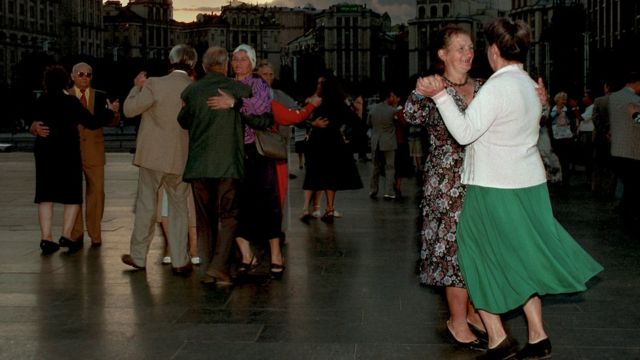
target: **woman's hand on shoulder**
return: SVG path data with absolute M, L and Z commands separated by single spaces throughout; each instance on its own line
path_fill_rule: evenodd
M 218 93 L 221 95 L 209 97 L 207 100 L 207 104 L 211 109 L 218 110 L 223 110 L 233 108 L 235 102 L 235 98 L 221 89 L 218 89 Z
M 325 128 L 327 127 L 329 122 L 327 118 L 323 117 L 319 117 L 311 121 L 311 125 L 314 127 L 319 128 Z

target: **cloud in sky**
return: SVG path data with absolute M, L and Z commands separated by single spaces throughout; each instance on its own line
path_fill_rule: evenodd
M 222 9 L 219 7 L 195 7 L 191 8 L 185 7 L 187 8 L 174 8 L 174 12 L 178 11 L 181 12 L 188 12 L 205 13 L 218 12 Z
M 329 8 L 332 5 L 343 2 L 359 4 L 364 4 L 369 8 L 381 14 L 385 12 L 389 13 L 393 24 L 404 23 L 415 17 L 416 5 L 415 0 L 384 0 L 362 1 L 320 0 L 276 0 L 266 1 L 262 1 L 245 1 L 249 4 L 256 4 L 273 6 L 302 7 L 310 3 L 317 9 L 321 10 Z M 221 7 L 230 4 L 225 0 L 173 0 L 174 12 L 174 18 L 179 21 L 189 22 L 195 20 L 197 13 L 204 13 L 219 12 Z

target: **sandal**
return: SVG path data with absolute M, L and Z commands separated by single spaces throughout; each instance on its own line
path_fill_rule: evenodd
M 312 218 L 312 216 L 307 208 L 303 209 L 303 213 L 301 217 L 300 218 L 301 221 L 307 224 L 309 224 L 309 222 Z
M 241 262 L 237 269 L 237 274 L 240 275 L 245 275 L 254 270 L 258 265 L 258 263 L 255 257 L 255 255 L 253 255 L 249 263 L 247 263 Z
M 333 209 L 327 209 L 324 214 L 321 218 L 321 222 L 322 221 L 328 224 L 332 224 L 334 221 L 334 217 L 335 217 Z
M 284 257 L 282 257 L 282 264 L 278 264 L 272 263 L 270 265 L 270 273 L 271 277 L 275 279 L 279 279 L 283 276 L 285 268 L 284 261 Z

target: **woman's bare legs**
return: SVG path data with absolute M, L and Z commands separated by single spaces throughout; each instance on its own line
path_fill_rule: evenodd
M 43 202 L 38 204 L 38 215 L 41 232 L 41 239 L 52 241 L 53 237 L 52 232 L 53 202 Z M 75 223 L 75 220 L 79 212 L 80 205 L 74 204 L 65 204 L 63 211 L 63 221 L 62 234 L 65 238 L 70 239 L 72 229 Z
M 335 200 L 336 192 L 335 190 L 327 190 L 325 191 L 326 203 L 326 208 L 327 212 L 333 212 L 334 210 L 334 204 Z
M 477 339 L 470 329 L 468 323 L 469 297 L 466 288 L 446 287 L 445 292 L 449 309 L 450 315 L 447 325 L 452 334 L 458 341 L 466 343 L 471 342 Z
M 163 232 L 164 244 L 164 248 L 163 257 L 170 257 L 170 251 L 168 241 L 168 233 L 169 229 L 168 218 L 169 217 L 163 216 L 161 218 L 161 228 Z M 170 263 L 170 260 L 169 262 L 166 263 Z
M 303 215 L 311 214 L 310 213 L 309 209 L 310 207 L 311 200 L 313 193 L 313 191 L 311 190 L 304 190 L 304 198 L 303 211 Z
M 254 257 L 251 249 L 249 241 L 245 239 L 240 237 L 236 237 L 236 242 L 241 253 L 242 258 L 241 262 L 245 264 L 251 264 L 253 260 Z
M 280 239 L 276 237 L 269 240 L 271 259 L 271 264 L 282 265 L 283 265 L 283 256 L 281 250 L 280 243 Z
M 528 329 L 528 343 L 534 344 L 538 342 L 547 338 L 548 336 L 544 330 L 542 316 L 542 307 L 540 298 L 538 296 L 534 296 L 527 301 L 524 306 L 523 310 L 527 319 Z
M 71 239 L 71 233 L 75 223 L 77 217 L 80 210 L 80 204 L 65 204 L 63 210 L 63 219 L 62 236 L 68 239 Z
M 52 228 L 53 206 L 53 202 L 42 202 L 38 204 L 38 217 L 41 233 L 41 239 L 46 240 L 52 241 Z
M 467 322 L 472 325 L 479 330 L 484 331 L 486 334 L 486 330 L 483 323 L 481 318 L 477 310 L 473 305 L 469 299 L 467 307 Z
M 191 258 L 197 257 L 199 256 L 198 252 L 197 241 L 197 227 L 195 226 L 189 226 L 188 231 L 188 250 Z
M 494 348 L 502 342 L 507 336 L 506 331 L 505 331 L 501 320 L 500 315 L 493 314 L 482 310 L 478 310 L 483 322 L 489 338 L 488 343 L 488 348 L 490 349 Z

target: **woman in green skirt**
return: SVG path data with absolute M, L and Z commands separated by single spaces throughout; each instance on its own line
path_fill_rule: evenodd
M 536 145 L 539 132 L 539 120 L 542 109 L 536 89 L 537 85 L 522 68 L 530 42 L 530 28 L 523 22 L 499 17 L 486 28 L 488 61 L 495 72 L 480 90 L 464 114 L 459 111 L 452 97 L 445 89 L 444 80 L 437 75 L 419 79 L 416 91 L 433 98 L 450 132 L 459 143 L 467 144 L 461 182 L 467 184 L 467 193 L 458 226 L 459 262 L 471 299 L 481 316 L 489 335 L 489 348 L 481 359 L 508 359 L 516 356 L 520 359 L 543 359 L 551 357 L 551 344 L 543 327 L 540 295 L 577 292 L 585 290 L 587 281 L 601 271 L 602 267 L 584 251 L 554 218 L 549 198 L 544 167 Z M 522 306 L 528 323 L 528 342 L 519 352 L 517 342 L 505 333 L 499 314 Z

